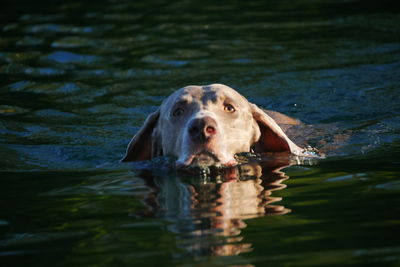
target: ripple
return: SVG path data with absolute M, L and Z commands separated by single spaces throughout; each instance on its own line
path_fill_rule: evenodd
M 389 182 L 381 184 L 375 186 L 375 188 L 380 189 L 391 190 L 396 191 L 400 191 L 400 181 L 391 181 L 393 182 Z
M 22 108 L 17 106 L 5 105 L 0 105 L 0 115 L 9 115 L 22 114 L 28 112 L 28 109 Z
M 37 76 L 53 76 L 62 75 L 66 73 L 64 70 L 57 69 L 48 67 L 39 68 L 35 68 L 29 67 L 24 69 L 24 73 L 27 74 Z
M 36 116 L 44 118 L 47 120 L 55 120 L 60 121 L 58 122 L 68 119 L 75 118 L 79 117 L 77 115 L 69 112 L 65 112 L 57 110 L 51 109 L 44 109 L 46 110 L 41 110 L 34 113 L 33 115 Z
M 168 65 L 174 67 L 181 67 L 186 65 L 190 62 L 182 60 L 170 60 L 155 56 L 150 55 L 148 56 L 147 56 L 142 59 L 144 62 L 160 64 L 164 65 Z
M 352 173 L 354 174 L 349 174 L 338 176 L 325 180 L 325 182 L 339 182 L 343 181 L 360 180 L 365 180 L 368 178 L 367 174 L 363 173 Z
M 11 63 L 21 62 L 29 60 L 32 60 L 36 58 L 40 55 L 40 53 L 36 51 L 30 51 L 28 52 L 0 52 L 0 59 L 2 59 L 6 62 Z
M 44 57 L 44 59 L 46 59 L 54 61 L 60 63 L 79 63 L 90 64 L 96 61 L 100 61 L 100 57 L 91 55 L 83 55 L 65 51 L 58 51 L 50 54 Z
M 117 52 L 126 51 L 131 51 L 134 47 L 133 38 L 129 37 L 109 38 L 101 39 L 103 38 L 97 39 L 89 38 L 81 36 L 68 36 L 54 41 L 51 44 L 52 47 L 61 49 L 80 48 L 85 48 L 89 47 L 91 50 L 89 51 L 96 51 L 96 53 L 109 52 L 113 54 Z
M 28 36 L 24 36 L 24 37 L 16 42 L 16 45 L 21 46 L 34 46 L 41 45 L 45 44 L 45 40 L 42 38 Z
M 69 37 L 65 37 L 61 39 L 54 41 L 51 45 L 52 47 L 59 48 L 73 48 L 87 46 L 88 42 L 92 41 L 91 40 L 90 38 L 79 37 L 75 36 L 71 36 Z
M 30 24 L 34 23 L 45 22 L 50 22 L 63 19 L 65 16 L 64 14 L 60 14 L 40 15 L 40 16 L 32 14 L 25 14 L 20 17 L 20 21 L 25 22 L 29 22 Z
M 84 34 L 91 33 L 95 31 L 95 28 L 91 27 L 72 27 L 58 24 L 54 24 L 51 23 L 47 24 L 41 24 L 29 26 L 24 29 L 28 33 L 39 33 L 44 34 L 63 33 L 77 33 Z

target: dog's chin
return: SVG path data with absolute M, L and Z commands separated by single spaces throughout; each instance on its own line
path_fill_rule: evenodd
M 197 167 L 215 166 L 219 166 L 221 163 L 219 159 L 213 154 L 208 152 L 202 152 L 195 155 L 191 163 L 190 162 L 190 166 Z
M 196 154 L 190 156 L 184 160 L 178 160 L 177 162 L 177 166 L 180 167 L 206 167 L 213 166 L 217 167 L 224 166 L 233 166 L 237 164 L 236 160 L 233 159 L 233 158 L 229 160 L 225 160 L 220 158 L 214 153 L 207 151 L 203 151 Z

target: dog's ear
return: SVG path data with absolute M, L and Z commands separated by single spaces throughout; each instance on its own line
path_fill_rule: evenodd
M 147 160 L 151 159 L 154 155 L 155 150 L 154 146 L 160 144 L 155 144 L 154 139 L 154 130 L 156 127 L 160 113 L 159 109 L 148 116 L 143 125 L 132 139 L 128 145 L 125 156 L 121 161 L 123 162 L 136 161 Z
M 260 131 L 260 138 L 253 145 L 253 150 L 258 153 L 267 152 L 287 152 L 296 154 L 301 153 L 302 149 L 291 141 L 274 119 L 256 105 L 250 103 L 251 107 L 251 111 L 254 119 L 257 123 L 259 127 Z

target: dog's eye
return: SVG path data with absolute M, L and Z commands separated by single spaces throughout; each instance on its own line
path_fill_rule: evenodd
M 224 106 L 224 110 L 229 113 L 233 113 L 237 110 L 230 104 L 225 104 Z
M 176 117 L 182 115 L 184 111 L 185 110 L 181 108 L 177 108 L 172 112 L 174 113 L 172 113 L 174 117 Z

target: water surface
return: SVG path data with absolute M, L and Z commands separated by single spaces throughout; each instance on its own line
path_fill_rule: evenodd
M 400 224 L 399 176 L 400 128 L 400 13 L 395 1 L 203 1 L 155 1 L 151 3 L 123 0 L 101 1 L 42 1 L 6 0 L 0 13 L 0 266 L 283 266 L 360 265 L 400 266 L 399 228 Z M 250 163 L 222 173 L 181 173 L 164 169 L 159 163 L 120 164 L 126 145 L 148 115 L 174 90 L 186 85 L 222 83 L 235 88 L 257 105 L 285 113 L 324 130 L 310 142 L 325 142 L 332 147 L 327 158 L 314 164 L 289 165 L 285 160 Z

